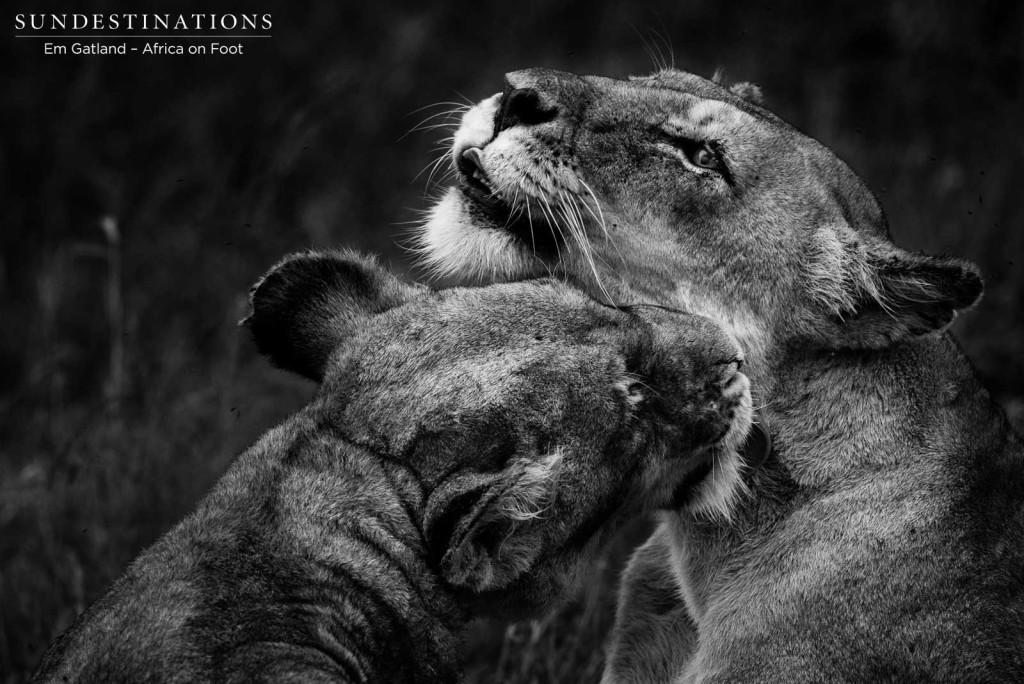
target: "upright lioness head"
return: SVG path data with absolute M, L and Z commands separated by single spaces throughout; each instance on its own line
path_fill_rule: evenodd
M 371 452 L 408 487 L 406 503 L 440 576 L 485 609 L 534 613 L 569 591 L 616 524 L 639 511 L 683 505 L 694 511 L 725 511 L 739 484 L 737 447 L 750 426 L 750 399 L 738 344 L 717 325 L 702 317 L 647 306 L 625 311 L 603 306 L 566 284 L 544 281 L 438 291 L 403 283 L 370 260 L 348 251 L 297 255 L 276 266 L 253 288 L 249 326 L 261 350 L 279 365 L 322 383 L 310 411 L 320 419 L 324 433 Z
M 877 348 L 903 338 L 941 329 L 980 297 L 982 284 L 976 268 L 968 262 L 915 255 L 896 248 L 889 240 L 886 220 L 875 198 L 855 174 L 829 150 L 760 106 L 760 91 L 747 83 L 728 88 L 688 73 L 668 69 L 648 77 L 620 80 L 535 69 L 508 74 L 505 90 L 465 113 L 451 152 L 460 182 L 436 205 L 418 240 L 422 261 L 438 273 L 466 279 L 507 280 L 549 273 L 580 283 L 595 296 L 620 303 L 657 302 L 708 315 L 731 328 L 754 360 L 777 344 L 793 341 L 830 348 Z

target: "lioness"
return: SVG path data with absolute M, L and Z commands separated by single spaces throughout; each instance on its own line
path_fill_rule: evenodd
M 284 260 L 255 285 L 248 325 L 260 349 L 277 364 L 322 383 L 311 403 L 244 453 L 192 514 L 139 557 L 121 578 L 52 645 L 35 676 L 36 681 L 142 682 L 151 681 L 453 682 L 460 676 L 462 631 L 471 617 L 482 615 L 535 616 L 572 591 L 600 545 L 626 516 L 645 508 L 678 505 L 697 510 L 724 506 L 736 488 L 735 448 L 750 426 L 750 400 L 737 343 L 708 319 L 654 308 L 625 312 L 605 307 L 560 282 L 540 282 L 436 292 L 402 283 L 375 263 L 353 253 L 307 253 Z
M 700 313 L 726 326 L 744 346 L 754 392 L 776 444 L 767 462 L 743 476 L 751 491 L 728 519 L 704 520 L 683 509 L 668 515 L 628 567 L 607 662 L 605 682 L 1024 681 L 1024 448 L 945 328 L 983 294 L 978 268 L 966 261 L 908 253 L 892 244 L 883 211 L 863 182 L 832 152 L 761 107 L 759 89 L 746 83 L 731 88 L 676 69 L 626 81 L 535 69 L 507 74 L 505 90 L 467 111 L 455 136 L 451 156 L 460 181 L 435 207 L 418 240 L 423 261 L 437 272 L 472 280 L 513 280 L 547 272 L 579 284 L 595 296 L 616 303 L 656 303 Z

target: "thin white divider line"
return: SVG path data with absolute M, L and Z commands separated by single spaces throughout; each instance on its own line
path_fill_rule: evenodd
M 190 39 L 213 38 L 272 38 L 272 35 L 140 35 L 136 34 L 132 35 L 71 35 L 67 34 L 59 35 L 42 35 L 16 34 L 14 38 L 43 38 L 54 39 L 65 38 L 69 39 L 74 38 L 137 38 L 141 39 L 158 38 L 171 38 Z

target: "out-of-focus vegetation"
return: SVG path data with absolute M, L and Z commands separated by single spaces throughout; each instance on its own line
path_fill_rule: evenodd
M 707 74 L 722 66 L 730 79 L 760 82 L 773 109 L 837 150 L 880 195 L 900 245 L 974 258 L 987 274 L 987 297 L 956 329 L 996 396 L 1019 420 L 1024 410 L 1024 200 L 1018 194 L 1024 186 L 1024 10 L 1016 2 L 757 4 L 660 1 L 646 3 L 549 1 L 544 3 L 324 2 L 273 7 L 273 38 L 246 41 L 244 56 L 43 56 L 41 41 L 7 38 L 0 49 L 3 215 L 0 246 L 0 681 L 23 681 L 50 640 L 110 582 L 133 556 L 188 510 L 241 449 L 309 397 L 309 385 L 268 367 L 236 327 L 250 283 L 284 252 L 311 246 L 353 245 L 380 253 L 401 271 L 409 265 L 395 242 L 428 201 L 423 171 L 444 131 L 404 134 L 447 102 L 481 98 L 501 89 L 503 72 L 534 65 L 619 76 L 651 69 L 645 42 L 686 68 Z M 621 560 L 644 531 L 636 527 L 598 569 L 583 599 L 549 620 L 511 628 L 486 624 L 472 633 L 470 681 L 555 682 L 595 681 Z M 67 1 L 46 11 L 145 11 L 143 7 Z

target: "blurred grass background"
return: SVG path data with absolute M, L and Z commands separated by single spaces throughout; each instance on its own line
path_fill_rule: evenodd
M 404 134 L 447 102 L 476 100 L 502 89 L 502 73 L 531 65 L 618 76 L 651 70 L 646 44 L 673 54 L 677 65 L 707 75 L 722 66 L 730 79 L 761 83 L 772 109 L 832 147 L 877 191 L 888 213 L 897 242 L 910 248 L 965 256 L 981 263 L 989 285 L 984 303 L 955 328 L 994 393 L 1020 425 L 1024 410 L 1024 229 L 1024 135 L 1024 5 L 1005 2 L 779 3 L 621 2 L 467 3 L 460 0 L 324 2 L 250 5 L 245 12 L 273 12 L 273 39 L 246 41 L 243 57 L 43 56 L 41 41 L 9 38 L 0 46 L 2 152 L 0 174 L 3 212 L 0 250 L 0 682 L 23 682 L 48 643 L 149 543 L 191 507 L 240 450 L 306 400 L 312 387 L 266 365 L 236 326 L 251 282 L 283 253 L 311 246 L 352 245 L 382 254 L 399 271 L 410 267 L 396 240 L 429 202 L 423 174 L 444 131 Z M 600 566 L 582 598 L 548 620 L 511 627 L 484 624 L 472 634 L 468 681 L 579 682 L 596 680 L 621 561 L 646 530 L 642 522 L 631 528 Z M 17 2 L 10 12 L 218 11 L 179 2 L 116 4 L 67 0 L 44 9 Z

